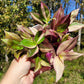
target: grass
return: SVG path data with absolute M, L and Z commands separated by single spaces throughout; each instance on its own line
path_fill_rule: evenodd
M 54 75 L 56 74 L 54 70 L 44 72 L 44 73 L 36 77 L 33 84 L 84 84 L 84 56 L 81 57 L 76 60 L 70 61 L 65 61 L 65 68 L 62 78 L 60 79 L 58 83 L 55 83 L 56 76 Z M 4 73 L 0 72 L 0 78 L 4 75 L 2 74 Z M 80 51 L 83 52 L 84 50 Z

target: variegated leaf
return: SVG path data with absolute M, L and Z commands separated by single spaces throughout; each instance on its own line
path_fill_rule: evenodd
M 45 61 L 41 59 L 40 63 L 41 63 L 42 66 L 46 66 L 50 67 L 50 64 Z
M 81 56 L 84 55 L 84 54 L 75 52 L 71 50 L 71 51 L 60 52 L 62 53 L 58 56 L 61 58 L 65 60 L 72 60 L 76 59 Z
M 51 23 L 51 28 L 54 29 L 55 29 L 56 24 L 59 22 L 59 19 L 60 21 L 63 16 L 64 18 L 64 11 L 61 5 L 60 7 L 54 14 L 53 19 Z
M 79 22 L 74 22 L 68 27 L 69 31 L 69 32 L 73 32 L 78 30 L 84 28 L 84 24 L 78 23 Z
M 5 38 L 8 39 L 14 40 L 21 41 L 21 39 L 17 34 L 10 32 L 5 31 Z
M 45 37 L 45 34 L 41 31 L 40 31 L 36 33 L 35 40 L 37 43 L 38 44 L 39 44 L 44 41 Z
M 33 34 L 34 35 L 36 35 L 37 32 L 43 30 L 43 27 L 39 24 L 36 25 L 32 27 L 29 27 L 29 28 Z
M 78 14 L 79 10 L 79 7 L 78 9 L 74 10 L 71 12 L 70 23 L 71 24 L 75 19 Z
M 51 45 L 47 39 L 46 38 L 42 44 L 41 43 L 39 47 L 41 52 L 45 53 L 50 51 L 54 51 L 52 52 L 55 53 L 53 46 Z
M 39 50 L 38 45 L 37 47 L 32 49 L 28 50 L 28 57 L 32 57 L 33 56 L 39 52 Z
M 56 53 L 57 53 L 58 56 L 62 51 L 71 51 L 69 50 L 73 49 L 77 42 L 77 38 L 79 37 L 75 37 L 75 38 L 70 39 L 61 43 L 58 48 Z
M 58 82 L 62 76 L 63 75 L 64 67 L 64 63 L 62 63 L 62 62 L 59 58 L 58 56 L 55 56 L 53 60 L 53 66 L 56 72 L 56 82 Z
M 47 21 L 47 18 L 50 18 L 50 11 L 46 4 L 42 2 L 41 3 L 41 8 L 42 14 Z
M 19 45 L 29 48 L 35 48 L 37 46 L 36 42 L 30 39 L 23 39 L 19 44 Z
M 40 19 L 40 18 L 39 14 L 35 13 L 30 13 L 33 19 L 42 24 L 44 24 Z
M 27 35 L 32 34 L 31 30 L 30 29 L 25 27 L 22 25 L 17 25 L 17 27 L 18 31 L 22 31 L 21 32 L 26 34 Z

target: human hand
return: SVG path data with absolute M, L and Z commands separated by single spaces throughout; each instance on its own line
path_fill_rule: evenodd
M 14 59 L 11 64 L 3 79 L 1 83 L 2 84 L 32 84 L 34 79 L 34 75 L 33 71 L 29 71 L 30 69 L 31 64 L 30 61 L 27 61 L 27 56 L 26 55 L 22 57 L 17 61 Z

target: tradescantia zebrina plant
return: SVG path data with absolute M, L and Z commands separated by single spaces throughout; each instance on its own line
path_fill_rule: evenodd
M 73 11 L 68 15 L 64 16 L 64 11 L 62 7 L 60 5 L 60 7 L 55 13 L 52 19 L 50 17 L 50 11 L 48 7 L 42 2 L 41 3 L 41 9 L 40 13 L 31 13 L 32 18 L 36 21 L 37 25 L 36 25 L 32 27 L 28 27 L 28 28 L 21 25 L 17 25 L 18 34 L 17 34 L 10 32 L 5 31 L 5 35 L 4 39 L 1 40 L 8 45 L 6 46 L 13 52 L 16 59 L 18 60 L 20 56 L 24 55 L 22 54 L 27 54 L 29 60 L 33 63 L 34 63 L 34 67 L 32 69 L 34 70 L 35 74 L 35 76 L 41 73 L 42 72 L 52 69 L 54 69 L 56 72 L 56 83 L 61 78 L 64 70 L 64 61 L 67 60 L 72 60 L 77 58 L 83 55 L 83 54 L 72 51 L 75 46 L 76 45 L 78 36 L 74 37 L 72 37 L 70 36 L 70 32 L 73 32 L 82 28 L 83 26 L 84 28 L 84 24 L 79 23 L 75 22 L 73 22 L 76 17 L 78 13 L 79 9 L 77 9 Z

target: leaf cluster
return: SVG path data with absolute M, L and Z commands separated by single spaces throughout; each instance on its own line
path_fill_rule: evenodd
M 7 46 L 14 52 L 14 55 L 17 60 L 18 60 L 20 56 L 21 56 L 26 53 L 28 57 L 34 64 L 34 72 L 39 72 L 40 74 L 40 71 L 43 72 L 47 70 L 49 70 L 53 68 L 56 72 L 56 83 L 61 78 L 64 70 L 64 60 L 72 60 L 77 58 L 83 55 L 83 54 L 72 51 L 75 46 L 76 45 L 78 36 L 73 38 L 73 37 L 70 36 L 70 32 L 73 32 L 82 28 L 83 26 L 84 28 L 84 24 L 76 23 L 78 22 L 73 22 L 76 17 L 78 13 L 79 9 L 77 9 L 73 11 L 68 15 L 66 15 L 65 17 L 63 8 L 60 5 L 60 7 L 54 14 L 53 18 L 51 20 L 50 15 L 50 11 L 47 5 L 42 2 L 41 3 L 41 9 L 40 13 L 31 13 L 32 18 L 37 22 L 35 23 L 40 23 L 34 26 L 28 28 L 21 25 L 17 25 L 18 34 L 12 33 L 14 32 L 9 32 L 5 31 L 5 38 L 1 40 L 8 45 Z

